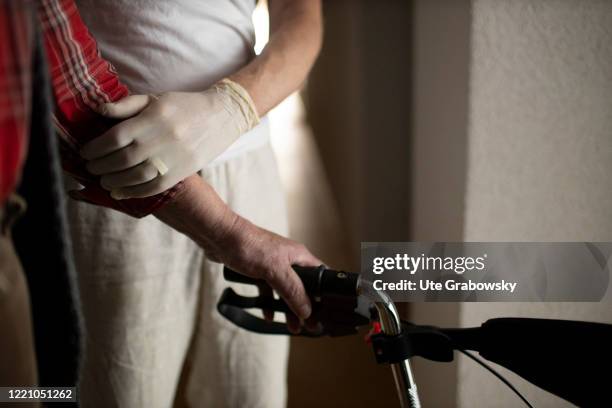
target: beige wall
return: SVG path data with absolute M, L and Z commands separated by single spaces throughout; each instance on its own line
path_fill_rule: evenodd
M 361 241 L 408 240 L 410 235 L 410 215 L 407 210 L 410 205 L 410 161 L 405 159 L 410 155 L 411 105 L 411 2 L 392 0 L 337 0 L 324 3 L 325 21 L 325 34 L 322 53 L 310 76 L 306 101 L 309 122 L 312 127 L 331 186 L 336 196 L 343 224 L 346 230 L 351 251 L 351 268 L 359 269 Z
M 334 227 L 304 241 L 334 267 L 350 270 L 360 270 L 360 242 L 368 240 L 407 240 L 409 236 L 409 213 L 405 210 L 409 204 L 410 164 L 406 159 L 410 146 L 410 21 L 411 3 L 397 0 L 336 0 L 324 2 L 325 34 L 321 55 L 309 78 L 306 93 L 307 118 L 339 212 L 332 215 L 339 221 Z M 390 369 L 375 363 L 371 349 L 359 335 L 345 338 L 316 340 L 298 339 L 292 343 L 290 407 L 396 407 L 398 402 Z M 314 209 L 309 228 L 329 217 L 326 205 L 320 204 Z M 329 254 L 330 242 L 339 239 L 345 243 L 346 253 L 337 252 Z M 309 175 L 300 181 L 305 184 L 316 184 L 321 181 Z M 294 166 L 305 159 L 301 154 Z
M 532 0 L 494 1 L 474 0 L 472 8 L 471 60 L 469 90 L 468 165 L 464 240 L 472 241 L 612 241 L 612 3 L 601 1 L 552 1 Z M 553 317 L 612 322 L 612 301 L 599 304 L 466 304 L 462 306 L 461 325 L 479 324 L 490 317 L 505 315 Z M 520 401 L 496 379 L 469 361 L 460 360 L 459 403 L 465 407 L 483 406 L 496 407 L 521 406 Z M 562 401 L 512 376 L 512 380 L 537 407 L 557 407 L 566 405 Z
M 347 265 L 356 266 L 356 244 L 365 238 L 379 240 L 556 241 L 612 241 L 612 2 L 555 0 L 468 0 L 358 1 L 340 0 L 327 3 L 326 46 L 309 84 L 308 113 L 351 248 Z M 522 405 L 499 381 L 469 361 L 460 360 L 458 371 L 455 365 L 429 363 L 415 359 L 416 377 L 427 407 L 509 407 Z M 519 304 L 411 305 L 410 318 L 419 323 L 470 326 L 496 316 L 518 315 L 612 321 L 612 301 L 602 304 Z M 509 374 L 510 378 L 539 407 L 563 406 L 563 402 Z M 358 373 L 363 363 L 352 360 L 351 370 Z M 386 168 L 385 155 L 400 166 Z
M 465 189 L 469 58 L 470 14 L 470 0 L 415 0 L 413 18 L 412 77 L 413 87 L 411 97 L 412 110 L 411 183 L 411 241 L 461 241 L 463 236 L 463 222 Z M 455 363 L 443 364 L 415 358 L 413 364 L 420 394 L 425 407 L 453 407 L 456 403 L 457 367 Z M 436 325 L 444 327 L 456 327 L 459 323 L 459 305 L 455 303 L 410 303 L 410 319 L 416 323 Z

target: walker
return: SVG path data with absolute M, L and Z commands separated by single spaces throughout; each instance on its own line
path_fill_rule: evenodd
M 508 386 L 527 406 L 533 407 L 514 386 L 484 361 L 470 351 L 476 351 L 484 358 L 507 368 L 543 389 L 580 406 L 610 406 L 612 398 L 608 389 L 612 384 L 609 375 L 604 374 L 612 368 L 612 325 L 597 323 L 561 320 L 522 318 L 497 318 L 486 321 L 480 327 L 466 328 L 444 328 L 416 325 L 401 320 L 394 304 L 384 292 L 374 290 L 371 283 L 361 278 L 359 274 L 329 269 L 324 266 L 314 267 L 294 266 L 312 302 L 312 315 L 319 323 L 317 332 L 303 330 L 297 335 L 309 337 L 356 335 L 360 327 L 373 325 L 367 337 L 377 362 L 391 366 L 401 408 L 417 408 L 421 406 L 409 358 L 417 356 L 439 362 L 453 361 L 455 350 L 462 353 L 479 363 Z M 240 296 L 230 288 L 226 288 L 218 304 L 218 311 L 226 318 L 241 328 L 262 334 L 281 335 L 295 335 L 289 332 L 285 323 L 267 321 L 248 313 L 246 309 L 265 309 L 280 312 L 289 312 L 286 303 L 280 299 Z M 244 276 L 225 267 L 224 276 L 227 281 L 258 285 L 264 282 Z

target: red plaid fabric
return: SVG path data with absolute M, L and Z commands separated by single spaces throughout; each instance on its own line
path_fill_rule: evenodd
M 13 191 L 18 181 L 26 150 L 29 127 L 31 84 L 31 70 L 33 42 L 33 29 L 31 7 L 25 2 L 16 1 L 12 2 L 0 0 L 0 206 L 4 203 L 9 194 Z M 17 29 L 20 35 L 13 35 Z
M 100 56 L 96 43 L 81 19 L 73 0 L 43 0 L 38 3 L 37 12 L 46 49 L 53 91 L 56 103 L 55 122 L 59 131 L 63 168 L 84 186 L 84 189 L 70 194 L 75 198 L 122 211 L 137 217 L 148 215 L 160 207 L 174 196 L 182 187 L 182 183 L 163 193 L 144 199 L 113 200 L 107 191 L 100 187 L 98 178 L 92 176 L 86 171 L 84 160 L 79 156 L 78 151 L 84 143 L 102 134 L 112 126 L 114 122 L 100 116 L 93 109 L 101 103 L 120 99 L 129 93 L 127 87 L 120 82 L 111 65 Z M 23 46 L 24 54 L 31 55 L 31 40 L 29 49 L 22 39 L 24 35 L 22 26 L 16 22 L 12 25 L 2 24 L 2 31 L 7 27 L 7 35 L 2 35 L 2 42 L 13 40 Z M 27 128 L 27 115 L 16 116 L 11 114 L 24 130 L 20 130 L 21 136 L 15 139 L 24 141 Z M 30 70 L 28 64 L 18 67 L 18 72 L 25 76 Z M 0 82 L 12 83 L 12 77 L 1 72 L 4 76 Z M 0 56 L 3 65 L 9 66 L 16 65 L 11 62 L 5 63 L 6 58 L 4 53 Z M 1 187 L 10 191 L 15 182 L 13 179 L 11 187 Z M 6 12 L 6 17 L 12 21 L 14 17 Z M 22 141 L 19 145 L 20 152 L 24 150 Z M 7 153 L 11 149 L 7 142 L 6 147 Z M 11 160 L 15 161 L 17 155 L 13 154 Z M 7 134 L 15 134 L 7 128 Z M 11 99 L 7 104 L 14 106 Z M 4 155 L 5 145 L 1 147 Z M 25 94 L 29 95 L 27 88 Z
M 129 94 L 128 89 L 119 80 L 111 65 L 100 56 L 96 43 L 81 19 L 73 0 L 41 0 L 39 8 L 39 13 L 49 64 L 53 90 L 57 104 L 56 115 L 56 122 L 62 137 L 62 152 L 64 168 L 80 182 L 85 188 L 72 196 L 92 203 L 116 209 L 137 217 L 142 217 L 156 210 L 175 195 L 182 186 L 182 183 L 167 191 L 158 195 L 144 199 L 115 200 L 111 198 L 109 192 L 100 187 L 98 178 L 93 177 L 85 170 L 84 162 L 77 153 L 79 148 L 86 142 L 100 135 L 110 128 L 114 123 L 96 114 L 92 109 L 103 102 L 115 101 Z

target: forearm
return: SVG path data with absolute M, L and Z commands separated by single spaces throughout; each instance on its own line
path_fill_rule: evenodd
M 248 276 L 266 281 L 288 304 L 294 313 L 305 320 L 311 313 L 310 302 L 301 282 L 293 270 L 291 265 L 317 266 L 323 263 L 314 256 L 302 245 L 254 225 L 231 210 L 207 183 L 198 176 L 194 175 L 184 180 L 182 189 L 173 199 L 154 213 L 156 217 L 173 228 L 185 234 L 203 248 L 208 259 L 224 264 Z M 287 318 L 293 328 L 297 330 L 299 323 L 289 314 Z
M 183 187 L 177 195 L 154 213 L 156 217 L 173 228 L 188 236 L 202 247 L 208 249 L 212 244 L 223 241 L 239 218 L 221 199 L 210 185 L 197 175 L 193 175 L 183 181 Z
M 258 113 L 261 117 L 302 85 L 316 58 L 321 47 L 322 35 L 322 28 L 321 5 L 319 0 L 269 0 L 270 26 L 270 40 L 263 52 L 247 65 L 229 77 L 244 87 L 250 95 L 256 107 Z

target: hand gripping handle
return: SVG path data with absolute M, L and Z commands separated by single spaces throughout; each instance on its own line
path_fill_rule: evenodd
M 357 289 L 359 278 L 359 274 L 328 269 L 323 265 L 315 267 L 307 267 L 296 265 L 291 266 L 300 278 L 308 295 L 314 297 L 325 295 L 331 295 L 353 297 L 357 297 Z M 228 281 L 254 285 L 265 284 L 263 280 L 251 278 L 234 271 L 226 266 L 224 268 L 224 278 Z
M 320 330 L 312 332 L 303 330 L 299 335 L 309 337 L 318 337 L 326 335 L 338 336 L 356 333 L 356 327 L 369 323 L 368 319 L 354 312 L 357 305 L 359 274 L 331 270 L 322 265 L 317 267 L 292 266 L 302 281 L 313 306 L 312 318 L 320 324 Z M 227 288 L 223 293 L 217 306 L 218 311 L 226 318 L 242 328 L 258 333 L 267 334 L 294 335 L 287 328 L 286 323 L 276 322 L 270 322 L 248 313 L 245 309 L 254 309 L 271 310 L 277 312 L 290 313 L 290 309 L 282 299 L 273 299 L 269 297 L 247 297 L 239 295 L 231 288 Z M 246 284 L 263 285 L 265 281 L 248 277 L 225 267 L 224 272 L 224 278 L 228 281 Z

